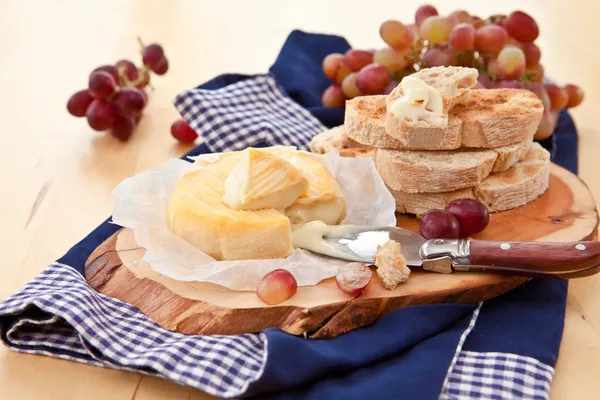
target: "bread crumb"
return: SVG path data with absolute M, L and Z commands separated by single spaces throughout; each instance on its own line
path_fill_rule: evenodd
M 402 253 L 400 243 L 390 240 L 382 246 L 378 246 L 375 258 L 375 266 L 377 266 L 377 275 L 381 278 L 382 286 L 386 289 L 391 290 L 395 289 L 397 285 L 408 280 L 411 270 L 407 267 L 405 259 Z

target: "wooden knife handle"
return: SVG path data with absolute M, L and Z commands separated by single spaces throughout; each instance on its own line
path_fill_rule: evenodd
M 470 265 L 477 265 L 501 268 L 503 272 L 538 277 L 574 278 L 591 275 L 600 271 L 600 242 L 591 241 L 583 242 L 511 242 L 493 241 L 471 240 L 470 245 Z M 482 271 L 486 268 L 476 268 Z

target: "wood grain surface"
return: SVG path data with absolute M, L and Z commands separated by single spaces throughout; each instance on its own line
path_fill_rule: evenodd
M 503 294 L 527 280 L 523 277 L 473 273 L 440 274 L 427 272 L 413 271 L 409 280 L 392 291 L 384 289 L 376 274 L 363 294 L 357 297 L 346 295 L 338 289 L 333 278 L 327 279 L 314 286 L 300 287 L 292 298 L 275 306 L 269 306 L 260 301 L 253 291 L 234 291 L 218 285 L 205 282 L 184 282 L 171 279 L 156 272 L 142 259 L 146 251 L 135 242 L 133 230 L 123 229 L 109 238 L 91 254 L 86 264 L 86 278 L 94 288 L 105 294 L 133 304 L 166 329 L 192 334 L 232 334 L 257 332 L 265 328 L 278 327 L 290 333 L 317 339 L 328 339 L 372 323 L 379 317 L 399 308 L 411 305 L 438 303 L 476 303 Z M 593 197 L 586 186 L 569 171 L 554 165 L 550 188 L 539 198 L 523 207 L 500 213 L 493 214 L 490 227 L 475 238 L 472 257 L 482 257 L 493 252 L 493 240 L 512 241 L 516 231 L 521 232 L 521 241 L 536 241 L 550 235 L 559 242 L 595 239 L 598 217 Z M 398 226 L 418 232 L 417 219 L 413 216 L 399 215 Z M 589 251 L 579 251 L 572 245 L 558 243 L 540 244 L 530 246 L 568 246 L 582 262 L 591 260 L 584 255 Z M 511 265 L 519 263 L 521 258 L 536 262 L 532 257 L 522 257 L 524 252 L 514 245 L 517 257 L 511 259 Z M 548 264 L 557 268 L 566 265 L 559 257 L 553 257 Z M 587 242 L 591 250 L 598 247 L 599 242 Z M 476 242 L 487 249 L 478 254 Z
M 0 198 L 0 250 L 4 257 L 0 269 L 0 300 L 7 297 L 66 251 L 109 215 L 111 207 L 110 192 L 121 180 L 184 153 L 191 147 L 178 145 L 169 137 L 169 126 L 177 116 L 171 102 L 176 94 L 224 72 L 264 73 L 273 62 L 290 29 L 341 34 L 356 48 L 383 47 L 377 31 L 382 21 L 392 18 L 410 22 L 420 2 L 370 0 L 367 5 L 339 0 L 220 2 L 181 0 L 114 0 L 92 1 L 56 0 L 0 1 L 0 88 L 1 129 L 0 172 L 4 189 Z M 600 200 L 600 125 L 598 75 L 600 68 L 600 52 L 594 51 L 600 17 L 600 1 L 527 0 L 507 0 L 500 2 L 473 0 L 430 1 L 444 14 L 461 7 L 481 16 L 521 9 L 535 16 L 541 31 L 537 44 L 542 48 L 542 60 L 547 74 L 560 83 L 573 82 L 586 88 L 586 102 L 572 111 L 580 136 L 580 176 Z M 0 397 L 4 399 L 107 400 L 208 399 L 209 395 L 156 378 L 48 358 L 14 353 L 0 346 Z M 131 141 L 124 144 L 91 130 L 83 120 L 70 117 L 64 108 L 69 95 L 85 86 L 89 72 L 97 66 L 135 55 L 137 36 L 164 44 L 171 70 L 165 76 L 154 79 L 146 114 Z M 570 282 L 564 334 L 551 395 L 552 399 L 595 399 L 600 391 L 600 275 Z

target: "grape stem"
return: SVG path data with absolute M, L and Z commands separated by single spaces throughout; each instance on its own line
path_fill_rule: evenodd
M 144 44 L 140 36 L 137 36 L 137 41 L 140 47 L 140 53 L 144 53 L 143 52 L 146 46 Z

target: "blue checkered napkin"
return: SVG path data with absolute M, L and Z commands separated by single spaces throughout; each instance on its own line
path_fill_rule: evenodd
M 281 91 L 274 77 L 270 73 L 249 78 L 216 90 L 208 90 L 196 88 L 180 93 L 174 101 L 174 105 L 189 125 L 203 137 L 208 148 L 213 152 L 221 152 L 242 150 L 248 147 L 259 147 L 281 145 L 295 146 L 305 150 L 311 138 L 316 134 L 326 130 L 325 126 L 308 111 L 296 103 Z
M 159 376 L 200 389 L 212 395 L 229 398 L 238 396 L 246 391 L 247 386 L 261 377 L 266 361 L 266 336 L 262 334 L 250 334 L 230 336 L 209 336 L 185 335 L 163 329 L 133 306 L 101 294 L 92 289 L 81 275 L 71 267 L 55 262 L 18 292 L 0 304 L 2 341 L 13 350 L 26 353 L 46 355 L 93 365 L 138 372 L 154 376 Z

